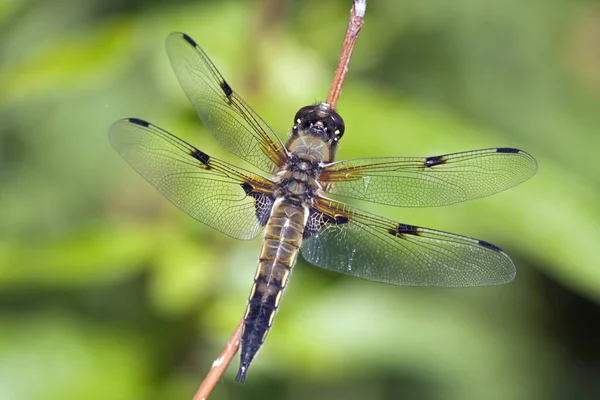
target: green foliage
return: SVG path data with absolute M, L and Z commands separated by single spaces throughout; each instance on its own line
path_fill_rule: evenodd
M 89 0 L 85 2 L 0 1 L 0 217 L 0 399 L 135 399 L 190 398 L 241 316 L 253 276 L 260 241 L 238 242 L 192 221 L 162 198 L 111 149 L 105 134 L 112 121 L 129 115 L 147 119 L 213 155 L 234 161 L 202 127 L 172 73 L 162 44 L 170 31 L 185 31 L 205 49 L 234 88 L 284 137 L 298 108 L 325 98 L 347 22 L 350 1 L 208 1 L 152 2 Z M 502 287 L 462 290 L 394 287 L 353 280 L 299 262 L 272 332 L 243 386 L 232 383 L 237 358 L 213 398 L 478 399 L 596 398 L 598 394 L 578 373 L 578 356 L 568 341 L 547 326 L 570 330 L 548 286 L 587 300 L 596 314 L 600 295 L 600 266 L 596 251 L 600 238 L 599 182 L 600 68 L 597 54 L 599 9 L 591 2 L 494 0 L 450 2 L 442 0 L 371 1 L 338 108 L 348 127 L 337 158 L 439 154 L 494 146 L 521 147 L 537 157 L 540 172 L 531 182 L 491 198 L 440 209 L 402 210 L 368 204 L 369 209 L 401 221 L 481 238 L 498 244 L 512 256 L 518 268 L 517 282 Z

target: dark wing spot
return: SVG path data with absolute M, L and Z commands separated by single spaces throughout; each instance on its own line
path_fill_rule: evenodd
M 128 121 L 131 123 L 139 125 L 144 127 L 148 127 L 150 124 L 147 122 L 143 120 L 136 118 L 128 118 Z
M 519 149 L 513 148 L 498 148 L 495 150 L 499 153 L 519 153 L 520 151 Z
M 195 47 L 198 47 L 197 43 L 190 37 L 188 35 L 184 34 L 182 34 L 182 37 L 190 44 Z
M 255 201 L 256 215 L 261 226 L 265 226 L 267 223 L 270 217 L 273 205 L 273 199 L 265 194 L 257 194 L 259 195 L 254 195 Z
M 222 89 L 228 98 L 230 98 L 233 93 L 233 91 L 226 81 L 224 80 L 223 80 L 220 85 Z
M 249 184 L 250 183 L 245 182 L 241 184 L 241 185 L 246 194 L 249 195 L 251 194 L 254 188 Z
M 486 241 L 480 240 L 478 240 L 478 244 L 479 244 L 484 247 L 497 252 L 502 252 L 502 250 L 497 246 L 493 244 Z
M 424 162 L 425 167 L 431 167 L 442 164 L 446 163 L 446 159 L 445 156 L 433 156 L 431 157 L 427 157 L 425 160 L 425 164 Z
M 402 234 L 419 235 L 419 228 L 416 226 L 405 224 L 400 223 L 396 228 L 398 233 Z
M 399 223 L 397 227 L 394 229 L 390 229 L 389 228 L 388 233 L 394 236 L 401 237 L 404 235 L 412 235 L 419 236 L 420 234 L 420 228 L 416 226 L 405 224 Z
M 308 218 L 307 222 L 303 236 L 305 240 L 306 239 L 314 235 L 324 228 L 329 225 L 339 225 L 347 223 L 349 220 L 346 216 L 338 216 L 332 217 L 314 209 L 311 209 Z
M 197 159 L 201 162 L 207 167 L 210 160 L 210 156 L 198 149 L 193 149 L 190 153 L 190 155 Z
M 265 226 L 267 223 L 270 217 L 274 201 L 272 197 L 266 194 L 254 191 L 254 187 L 250 184 L 245 182 L 240 185 L 243 189 L 246 195 L 253 197 L 255 201 L 256 216 L 261 226 Z
M 343 216 L 336 216 L 335 219 L 335 224 L 338 225 L 347 223 L 350 220 L 347 217 Z

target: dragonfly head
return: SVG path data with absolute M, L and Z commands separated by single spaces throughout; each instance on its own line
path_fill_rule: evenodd
M 302 107 L 296 114 L 294 121 L 294 125 L 286 146 L 291 153 L 296 155 L 300 158 L 308 160 L 327 163 L 333 160 L 339 141 L 343 134 L 345 128 L 343 120 L 336 111 L 331 108 L 326 102 L 321 104 Z
M 292 135 L 311 135 L 319 138 L 332 145 L 336 144 L 340 140 L 344 133 L 345 128 L 344 121 L 338 113 L 326 103 L 322 103 L 317 105 L 312 105 L 303 107 L 296 113 Z

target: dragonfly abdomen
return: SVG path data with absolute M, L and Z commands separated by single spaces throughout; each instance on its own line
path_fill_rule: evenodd
M 304 206 L 292 201 L 282 199 L 275 202 L 268 224 L 255 278 L 248 301 L 247 308 L 244 317 L 244 327 L 241 340 L 241 364 L 236 380 L 244 381 L 248 367 L 264 341 L 273 323 L 282 296 L 297 258 L 298 250 L 301 245 L 308 212 Z

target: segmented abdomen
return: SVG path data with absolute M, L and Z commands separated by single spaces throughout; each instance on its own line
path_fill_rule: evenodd
M 292 268 L 295 264 L 299 248 L 302 242 L 305 223 L 308 212 L 306 208 L 294 202 L 284 199 L 275 202 L 266 230 L 265 238 L 260 257 L 254 283 L 252 287 L 244 317 L 244 327 L 241 342 L 241 365 L 236 379 L 243 381 L 248 367 L 260 347 L 264 341 L 271 327 L 285 287 L 289 278 Z

